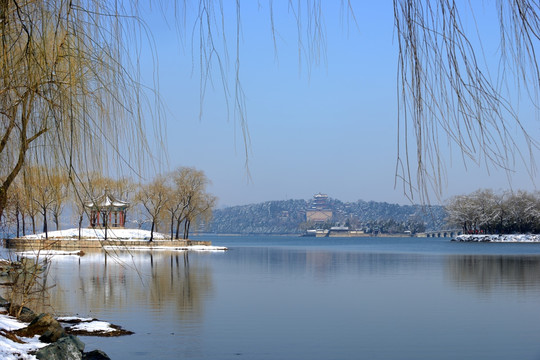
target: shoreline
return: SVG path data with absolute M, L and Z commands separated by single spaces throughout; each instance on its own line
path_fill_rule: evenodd
M 464 242 L 484 242 L 507 243 L 540 243 L 540 234 L 467 234 L 465 235 L 460 235 L 453 237 L 451 241 Z
M 6 249 L 27 250 L 73 250 L 96 249 L 106 247 L 126 248 L 130 247 L 154 249 L 155 248 L 183 248 L 188 249 L 192 247 L 212 247 L 212 242 L 208 240 L 174 239 L 172 240 L 161 233 L 155 232 L 151 235 L 150 231 L 138 229 L 131 229 L 119 228 L 107 229 L 106 235 L 104 229 L 92 228 L 72 228 L 70 229 L 48 232 L 46 237 L 44 233 L 29 235 L 21 237 L 3 239 L 3 244 Z

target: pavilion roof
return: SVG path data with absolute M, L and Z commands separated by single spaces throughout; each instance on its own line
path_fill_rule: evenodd
M 129 204 L 128 202 L 118 199 L 111 194 L 106 190 L 105 193 L 93 201 L 88 201 L 84 203 L 85 207 L 97 209 L 96 208 L 102 209 L 113 208 L 126 208 Z

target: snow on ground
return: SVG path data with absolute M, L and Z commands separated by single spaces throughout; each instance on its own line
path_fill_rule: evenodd
M 116 329 L 112 328 L 110 323 L 103 321 L 94 320 L 89 322 L 82 322 L 73 326 L 69 327 L 69 330 L 74 331 L 81 331 L 93 333 L 99 332 L 103 333 L 112 332 L 116 331 Z
M 138 229 L 107 229 L 107 239 L 114 240 L 122 240 L 126 241 L 133 240 L 149 240 L 151 235 L 150 231 Z M 70 240 L 79 238 L 79 228 L 73 228 L 71 229 L 48 232 L 48 239 L 60 239 Z M 103 240 L 105 237 L 105 233 L 104 229 L 82 228 L 81 231 L 81 237 L 87 239 Z M 26 239 L 45 239 L 45 233 L 39 233 L 41 234 L 27 235 L 22 238 Z M 163 240 L 167 237 L 160 233 L 154 232 L 154 240 Z
M 56 320 L 60 322 L 89 322 L 95 320 L 94 318 L 83 318 L 75 316 L 60 316 L 62 317 L 57 317 Z
M 453 241 L 470 242 L 528 242 L 526 243 L 535 242 L 540 242 L 540 235 L 524 234 L 518 234 L 496 235 L 487 235 L 474 234 L 470 235 L 459 235 L 452 239 Z
M 65 329 L 68 334 L 71 334 L 85 336 L 115 336 L 130 335 L 134 333 L 132 332 L 121 328 L 121 327 L 107 322 L 92 318 L 85 318 L 70 316 L 66 317 L 60 317 L 56 320 L 69 325 Z
M 42 257 L 46 257 L 58 255 L 69 256 L 80 256 L 84 254 L 85 253 L 80 251 L 82 250 L 71 251 L 55 250 L 31 250 L 27 251 L 17 252 L 17 255 L 27 257 L 35 257 L 39 256 Z
M 25 327 L 28 324 L 21 322 L 10 316 L 6 315 L 0 314 L 0 359 L 11 360 L 25 359 L 24 360 L 36 359 L 35 355 L 28 355 L 30 351 L 36 350 L 49 344 L 40 342 L 38 334 L 32 338 L 27 338 L 21 337 L 20 339 L 26 343 L 23 344 L 17 343 L 5 337 L 1 334 L 2 330 L 11 331 Z
M 180 251 L 225 251 L 229 248 L 220 246 L 198 245 L 192 245 L 190 246 L 161 246 L 157 247 L 139 246 L 104 246 L 103 248 L 106 250 L 135 250 L 140 251 L 157 250 Z

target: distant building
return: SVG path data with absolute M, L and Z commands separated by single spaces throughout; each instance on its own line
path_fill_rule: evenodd
M 313 208 L 319 210 L 327 210 L 328 208 L 328 195 L 320 193 L 313 195 L 312 206 Z
M 311 206 L 306 212 L 306 221 L 316 224 L 320 224 L 324 223 L 329 222 L 333 219 L 333 212 L 329 208 L 328 199 L 328 195 L 320 193 L 314 195 Z

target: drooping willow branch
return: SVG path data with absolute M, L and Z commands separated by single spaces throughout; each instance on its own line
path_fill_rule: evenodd
M 506 86 L 525 87 L 534 105 L 538 105 L 537 93 L 540 88 L 540 79 L 536 53 L 539 43 L 540 26 L 538 2 L 525 0 L 521 1 L 501 0 L 496 2 L 500 27 L 500 47 L 501 67 L 495 80 L 490 77 L 489 69 L 480 60 L 482 52 L 482 42 L 473 42 L 473 34 L 467 32 L 461 18 L 462 12 L 474 10 L 466 7 L 466 3 L 449 0 L 426 1 L 416 0 L 394 0 L 394 17 L 399 49 L 398 72 L 400 116 L 399 152 L 396 173 L 406 185 L 405 191 L 412 195 L 418 192 L 424 201 L 433 188 L 440 195 L 446 174 L 445 160 L 440 153 L 443 147 L 457 145 L 464 159 L 491 168 L 500 168 L 510 171 L 518 160 L 528 164 L 531 175 L 535 172 L 533 149 L 538 147 L 538 141 L 524 128 L 513 103 L 512 94 L 506 90 Z M 409 144 L 411 128 L 415 139 L 415 144 Z M 514 135 L 517 127 L 519 135 Z

